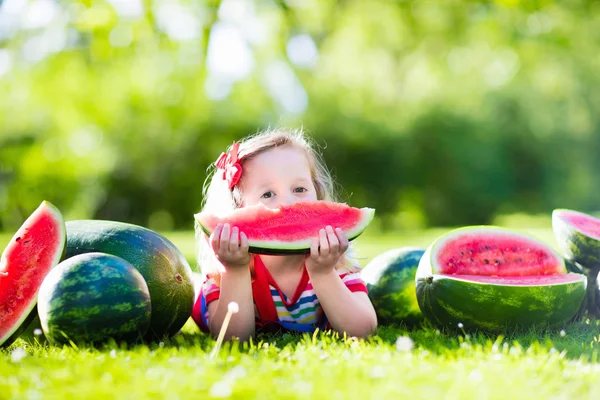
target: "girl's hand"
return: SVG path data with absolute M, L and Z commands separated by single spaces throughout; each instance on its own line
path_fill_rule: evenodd
M 218 224 L 216 228 L 210 236 L 211 245 L 218 260 L 227 268 L 247 268 L 251 258 L 248 249 L 249 249 L 247 237 L 243 232 L 239 232 L 237 227 L 231 228 L 229 224 Z
M 332 271 L 338 262 L 340 257 L 345 253 L 349 246 L 349 242 L 345 233 L 339 228 L 333 229 L 330 225 L 319 231 L 319 238 L 314 238 L 311 242 L 310 256 L 306 259 L 306 267 L 309 273 L 315 274 L 322 273 L 326 273 Z

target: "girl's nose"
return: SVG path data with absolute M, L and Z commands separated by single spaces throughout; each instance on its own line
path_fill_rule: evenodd
M 282 205 L 290 205 L 298 201 L 298 199 L 294 194 L 290 193 L 283 199 Z

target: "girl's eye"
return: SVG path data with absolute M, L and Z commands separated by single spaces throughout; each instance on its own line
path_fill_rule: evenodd
M 295 192 L 306 192 L 307 190 L 307 189 L 303 187 L 299 187 L 295 189 Z
M 275 194 L 271 191 L 267 191 L 269 192 L 265 192 L 261 197 L 262 198 L 270 198 Z

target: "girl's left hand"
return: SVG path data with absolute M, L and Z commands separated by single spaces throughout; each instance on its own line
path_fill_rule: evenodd
M 306 261 L 306 267 L 309 273 L 326 273 L 332 271 L 339 261 L 339 258 L 345 253 L 349 246 L 349 242 L 345 233 L 339 228 L 333 229 L 330 225 L 319 231 L 319 238 L 312 239 L 311 244 L 310 255 Z

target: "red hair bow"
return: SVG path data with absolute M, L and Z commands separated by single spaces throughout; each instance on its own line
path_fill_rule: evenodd
M 223 170 L 223 180 L 227 181 L 230 191 L 238 183 L 242 173 L 242 168 L 238 161 L 239 161 L 238 154 L 239 143 L 234 141 L 231 150 L 227 153 L 222 153 L 214 164 L 221 170 Z

